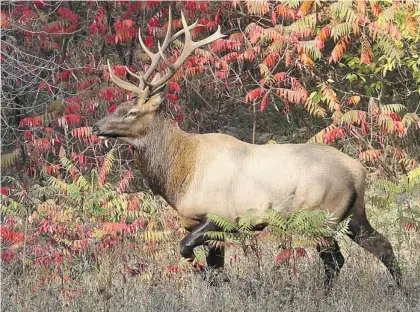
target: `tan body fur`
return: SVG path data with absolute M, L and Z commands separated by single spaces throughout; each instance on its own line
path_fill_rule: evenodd
M 348 205 L 354 193 L 360 198 L 357 202 L 363 205 L 363 201 L 366 173 L 361 163 L 332 147 L 319 144 L 252 145 L 223 134 L 192 135 L 191 140 L 198 140 L 196 155 L 196 169 L 188 185 L 184 186 L 186 192 L 174 204 L 180 215 L 186 218 L 196 219 L 212 213 L 235 220 L 252 208 L 257 215 L 262 215 L 266 209 L 271 208 L 280 211 L 294 211 L 301 208 L 309 208 L 324 209 L 334 214 L 339 223 L 349 212 Z

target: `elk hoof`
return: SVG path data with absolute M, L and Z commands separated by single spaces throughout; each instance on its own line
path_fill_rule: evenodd
M 210 270 L 206 270 L 205 274 L 204 279 L 209 282 L 210 286 L 217 287 L 218 287 L 225 283 L 229 283 L 230 281 L 229 277 L 227 276 L 223 270 L 217 269 L 208 269 Z

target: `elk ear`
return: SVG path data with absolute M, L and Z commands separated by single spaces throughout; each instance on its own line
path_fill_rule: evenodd
M 149 98 L 149 100 L 145 103 L 145 107 L 146 106 L 151 109 L 154 110 L 158 109 L 163 101 L 163 97 L 161 92 L 157 94 L 156 94 Z

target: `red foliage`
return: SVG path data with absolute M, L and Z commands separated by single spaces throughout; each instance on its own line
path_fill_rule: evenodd
M 117 105 L 113 105 L 108 108 L 108 113 L 110 114 L 114 112 L 117 108 Z
M 3 225 L 0 225 L 0 237 L 5 240 L 11 243 L 23 242 L 25 238 L 23 234 L 13 231 L 10 230 Z
M 35 116 L 37 117 L 27 117 L 21 120 L 20 122 L 20 126 L 26 126 L 33 127 L 37 127 L 42 125 L 42 122 L 40 116 Z
M 341 38 L 336 45 L 333 50 L 329 59 L 329 63 L 334 62 L 338 62 L 341 58 L 343 55 L 347 47 L 347 45 L 349 42 L 349 40 L 347 36 L 346 36 L 342 38 Z
M 283 250 L 276 256 L 274 261 L 278 263 L 284 262 L 289 260 L 293 258 L 293 250 L 291 248 L 287 248 Z
M 252 90 L 247 93 L 245 99 L 245 103 L 250 103 L 252 102 L 263 94 L 266 90 L 262 88 L 259 88 Z
M 5 196 L 8 196 L 10 192 L 10 189 L 7 187 L 1 187 L 1 194 Z
M 269 92 L 267 92 L 263 97 L 262 101 L 261 102 L 261 107 L 260 109 L 263 113 L 265 110 L 268 102 L 269 96 Z

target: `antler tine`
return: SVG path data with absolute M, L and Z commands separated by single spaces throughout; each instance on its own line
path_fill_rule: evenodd
M 141 37 L 141 32 L 139 28 L 139 40 L 142 47 L 152 60 L 150 67 L 149 67 L 144 76 L 145 81 L 149 78 L 150 74 L 154 71 L 159 62 L 160 58 L 160 57 L 159 53 L 152 53 L 145 45 Z M 171 7 L 169 7 L 168 18 L 168 28 L 165 36 L 164 43 L 165 48 L 175 39 L 170 37 L 172 25 L 172 18 Z
M 218 27 L 217 31 L 209 37 L 199 41 L 195 42 L 192 40 L 190 31 L 184 16 L 181 12 L 182 19 L 182 23 L 184 28 L 183 31 L 185 34 L 185 41 L 183 49 L 178 59 L 174 63 L 170 63 L 164 55 L 163 50 L 163 46 L 161 47 L 159 41 L 158 44 L 159 52 L 160 56 L 167 65 L 170 70 L 157 81 L 151 84 L 152 94 L 156 93 L 155 88 L 165 83 L 174 75 L 176 71 L 187 59 L 192 52 L 197 48 L 212 42 L 218 39 L 225 37 L 221 32 L 220 24 Z
M 143 49 L 148 55 L 151 59 L 151 64 L 143 77 L 147 85 L 146 79 L 147 80 L 158 64 L 161 58 L 160 52 L 153 53 L 146 47 L 141 37 L 141 31 L 139 28 L 139 38 L 140 44 Z M 180 30 L 171 37 L 170 35 L 172 26 L 172 16 L 171 9 L 169 6 L 168 19 L 168 29 L 163 43 L 161 47 L 165 51 L 169 45 L 180 36 L 185 33 L 185 29 Z M 196 27 L 201 26 L 197 21 L 186 28 L 189 30 L 195 29 Z
M 145 86 L 145 85 L 150 86 L 150 83 L 146 82 L 143 76 L 139 75 L 138 75 L 134 73 L 126 66 L 125 67 L 126 71 L 132 76 L 136 78 L 140 81 L 139 86 L 140 89 L 143 90 Z
M 136 86 L 121 79 L 114 74 L 112 68 L 111 68 L 109 60 L 107 60 L 108 72 L 109 70 L 110 77 L 111 79 L 116 85 L 125 90 L 133 92 L 137 94 L 142 94 L 143 92 L 144 91 L 137 86 Z

